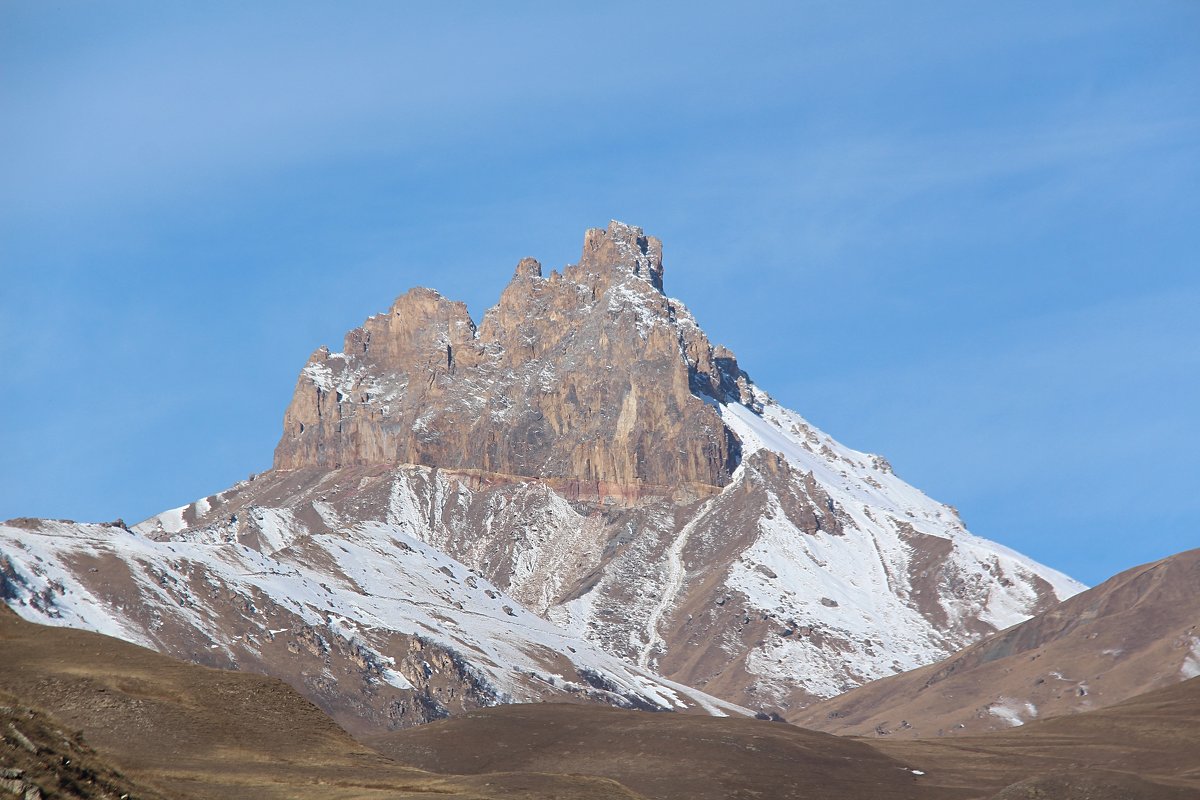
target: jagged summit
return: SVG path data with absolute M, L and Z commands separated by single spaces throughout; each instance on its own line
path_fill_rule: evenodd
M 636 227 L 613 221 L 606 229 L 587 230 L 579 262 L 543 278 L 540 262 L 523 258 L 499 300 L 476 328 L 465 307 L 429 289 L 413 289 L 396 300 L 387 314 L 375 316 L 347 334 L 341 354 L 319 348 L 301 373 L 275 456 L 275 469 L 394 463 L 418 464 L 543 479 L 570 485 L 583 494 L 707 491 L 727 484 L 739 461 L 739 441 L 711 406 L 711 399 L 739 393 L 737 361 L 727 349 L 713 347 L 682 304 L 663 295 L 662 243 Z
M 629 269 L 633 275 L 643 278 L 660 292 L 664 291 L 663 282 L 662 242 L 654 236 L 646 236 L 641 228 L 612 220 L 606 229 L 594 228 L 587 230 L 584 241 L 583 252 L 577 270 L 594 270 L 602 274 L 605 270 Z
M 585 231 L 583 247 L 579 263 L 563 268 L 569 280 L 602 293 L 611 283 L 632 275 L 645 281 L 661 293 L 663 289 L 662 243 L 658 238 L 645 235 L 643 229 L 613 219 L 606 228 L 590 228 Z M 543 278 L 542 265 L 536 258 L 526 257 L 519 261 L 513 278 Z M 555 271 L 549 279 L 562 277 Z

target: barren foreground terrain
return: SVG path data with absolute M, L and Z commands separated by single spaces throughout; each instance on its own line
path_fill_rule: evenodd
M 1019 798 L 1182 800 L 1200 796 L 1200 682 L 1195 679 L 1097 711 L 1035 722 L 1014 730 L 950 740 L 898 741 L 838 737 L 776 722 L 551 704 L 504 706 L 357 742 L 284 683 L 272 678 L 189 665 L 100 634 L 27 623 L 4 608 L 0 613 L 0 690 L 7 694 L 0 759 L 46 797 L 217 798 L 382 798 L 386 797 L 545 798 L 905 798 L 1009 800 Z

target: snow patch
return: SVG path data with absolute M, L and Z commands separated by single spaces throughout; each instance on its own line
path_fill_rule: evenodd
M 323 363 L 313 363 L 306 366 L 302 371 L 302 375 L 308 379 L 311 383 L 323 392 L 329 392 L 333 387 L 333 374 L 331 369 Z
M 1191 646 L 1182 663 L 1180 672 L 1183 680 L 1200 677 L 1200 637 L 1191 637 Z
M 1022 726 L 1025 722 L 1038 717 L 1038 708 L 1032 703 L 1023 703 L 1007 698 L 1001 697 L 998 701 L 989 705 L 988 712 L 1006 722 L 1012 727 Z
M 683 588 L 686 577 L 686 572 L 682 558 L 682 554 L 695 527 L 703 518 L 705 511 L 717 501 L 719 495 L 707 501 L 695 518 L 683 527 L 673 541 L 666 554 L 666 575 L 663 586 L 659 592 L 659 601 L 653 605 L 646 623 L 646 640 L 637 660 L 638 665 L 644 668 L 649 668 L 653 653 L 658 648 L 665 648 L 666 644 L 658 630 L 659 624 L 666 613 L 673 607 L 676 598 Z
M 291 545 L 300 534 L 307 532 L 307 528 L 297 519 L 290 509 L 251 506 L 249 510 L 268 553 L 274 553 Z

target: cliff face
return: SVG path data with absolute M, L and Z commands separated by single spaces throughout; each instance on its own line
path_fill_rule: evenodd
M 318 349 L 301 373 L 275 455 L 275 469 L 402 463 L 540 478 L 590 494 L 670 493 L 687 486 L 703 493 L 727 484 L 740 459 L 740 441 L 723 423 L 712 405 L 745 384 L 732 353 L 713 347 L 683 307 L 663 294 L 662 244 L 637 228 L 614 222 L 606 230 L 588 230 L 580 262 L 545 278 L 537 261 L 523 259 L 499 301 L 476 328 L 464 306 L 427 289 L 415 289 L 397 299 L 389 311 L 347 334 L 341 354 Z

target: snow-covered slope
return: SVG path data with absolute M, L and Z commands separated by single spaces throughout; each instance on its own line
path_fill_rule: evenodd
M 285 512 L 263 509 L 258 522 L 282 548 L 257 550 L 216 529 L 190 530 L 160 542 L 121 527 L 46 521 L 30 529 L 0 526 L 0 592 L 11 607 L 30 621 L 89 629 L 202 663 L 268 672 L 288 678 L 353 729 L 366 717 L 388 726 L 419 722 L 465 707 L 547 699 L 591 701 L 623 706 L 736 713 L 741 710 L 625 663 L 531 613 L 483 577 L 391 524 L 368 523 L 323 534 L 310 534 Z
M 719 405 L 723 420 L 741 437 L 744 459 L 762 450 L 782 455 L 793 469 L 811 478 L 826 496 L 826 510 L 839 521 L 837 530 L 804 531 L 783 511 L 778 493 L 770 488 L 754 539 L 731 566 L 725 585 L 744 596 L 749 607 L 819 629 L 843 642 L 834 649 L 813 638 L 781 636 L 756 647 L 749 660 L 750 669 L 784 684 L 790 677 L 814 695 L 829 697 L 860 683 L 930 663 L 955 642 L 969 642 L 985 626 L 999 631 L 1030 617 L 1049 596 L 1064 600 L 1087 587 L 1004 546 L 969 534 L 952 508 L 936 502 L 897 477 L 883 458 L 846 448 L 753 386 L 751 407 L 734 402 Z M 944 551 L 931 575 L 928 553 Z

